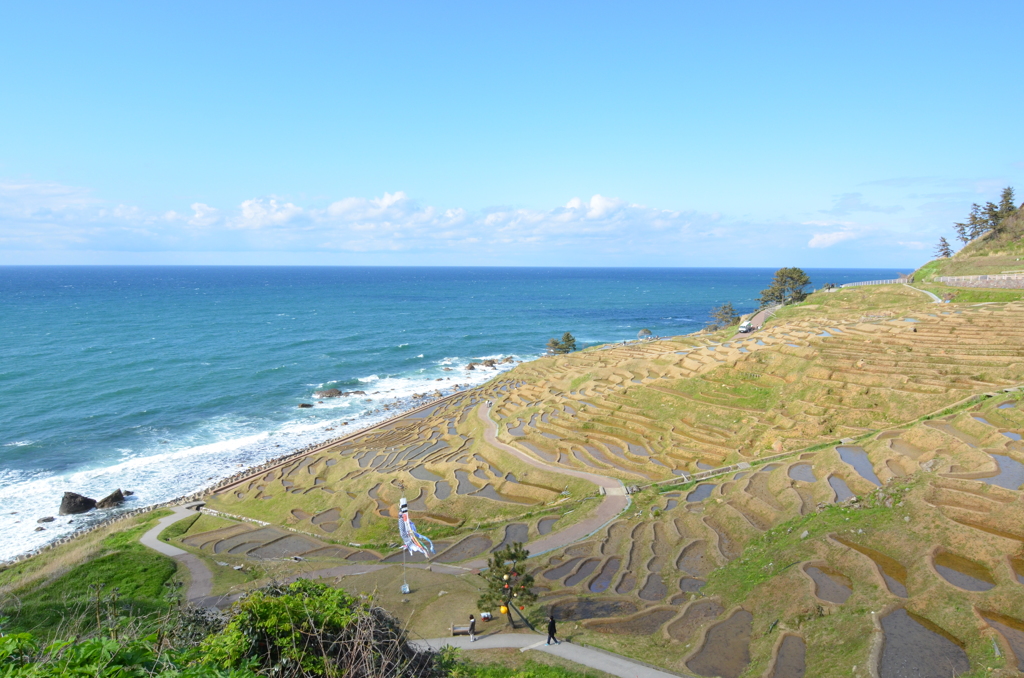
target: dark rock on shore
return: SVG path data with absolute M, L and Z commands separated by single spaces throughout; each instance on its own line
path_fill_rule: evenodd
M 102 509 L 112 508 L 122 504 L 125 498 L 121 490 L 118 487 L 114 492 L 95 503 L 97 508 Z
M 123 492 L 123 493 L 125 497 L 132 496 L 134 495 L 134 491 L 128 490 L 127 490 Z
M 37 523 L 47 523 L 52 522 L 56 519 L 52 516 L 47 516 L 37 520 Z
M 338 389 L 332 387 L 331 389 L 319 390 L 314 392 L 314 396 L 320 398 L 330 398 L 342 396 L 342 392 Z
M 73 492 L 65 492 L 62 499 L 59 511 L 59 515 L 63 515 L 84 513 L 96 507 L 96 500 L 90 498 Z
M 312 404 L 306 403 L 300 403 L 297 408 L 312 408 L 313 406 Z

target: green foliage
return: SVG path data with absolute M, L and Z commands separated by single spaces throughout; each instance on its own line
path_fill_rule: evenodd
M 808 295 L 803 289 L 812 282 L 802 269 L 795 267 L 780 268 L 776 273 L 770 287 L 762 290 L 759 301 L 763 307 L 774 304 L 787 304 L 801 301 Z
M 548 341 L 546 347 L 549 353 L 556 354 L 566 354 L 577 350 L 577 345 L 574 336 L 567 331 L 560 340 L 552 338 Z
M 157 652 L 156 635 L 141 639 L 119 640 L 108 637 L 97 637 L 79 641 L 58 641 L 42 648 L 31 634 L 14 634 L 0 637 L 0 674 L 7 678 L 55 678 L 67 676 L 87 676 L 98 678 L 253 678 L 257 675 L 247 669 L 222 670 L 212 666 L 191 662 L 188 652 Z
M 253 592 L 242 601 L 235 616 L 222 632 L 208 637 L 202 646 L 205 661 L 224 668 L 238 668 L 255 659 L 262 668 L 271 669 L 286 666 L 299 666 L 302 671 L 323 674 L 328 672 L 328 657 L 321 654 L 317 642 L 319 636 L 342 637 L 358 615 L 359 602 L 344 591 L 306 580 L 300 580 L 286 587 L 270 587 Z
M 588 671 L 579 672 L 560 667 L 547 665 L 528 660 L 521 668 L 512 668 L 500 664 L 464 665 L 457 668 L 451 673 L 452 678 L 586 678 L 597 675 Z
M 78 565 L 55 580 L 28 592 L 19 594 L 16 599 L 4 602 L 9 607 L 4 613 L 11 615 L 11 627 L 16 630 L 32 631 L 46 635 L 53 632 L 76 612 L 102 604 L 104 617 L 130 615 L 145 615 L 167 609 L 169 605 L 167 584 L 176 571 L 176 562 L 132 541 L 146 526 L 114 534 L 103 541 L 105 552 L 95 559 Z
M 408 644 L 400 622 L 382 609 L 321 583 L 301 579 L 287 586 L 273 584 L 250 593 L 237 606 L 234 616 L 224 629 L 203 641 L 201 648 L 203 662 L 222 669 L 243 669 L 248 667 L 283 678 L 306 676 L 340 677 L 399 675 L 411 678 L 430 678 L 444 675 L 449 670 L 442 658 L 432 652 L 417 651 Z
M 728 327 L 738 322 L 741 316 L 736 311 L 731 302 L 726 302 L 720 306 L 712 308 L 709 314 L 713 321 L 706 325 L 705 329 L 714 331 Z
M 939 243 L 937 245 L 934 254 L 936 257 L 943 258 L 950 258 L 953 254 L 953 250 L 945 237 L 940 237 Z
M 507 618 L 510 624 L 514 625 L 511 612 L 513 607 L 517 608 L 531 605 L 536 602 L 537 596 L 532 590 L 534 583 L 533 576 L 523 571 L 530 553 L 521 542 L 515 542 L 495 553 L 488 561 L 488 569 L 481 574 L 487 586 L 478 600 L 478 607 L 483 610 L 491 610 L 503 605 L 508 607 Z

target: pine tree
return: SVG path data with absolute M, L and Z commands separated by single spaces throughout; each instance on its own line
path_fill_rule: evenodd
M 1002 190 L 999 206 L 996 211 L 997 219 L 997 226 L 1001 224 L 1005 219 L 1013 215 L 1018 209 L 1015 203 L 1015 193 L 1013 187 L 1007 187 Z
M 488 560 L 488 569 L 480 574 L 485 580 L 487 587 L 478 599 L 478 609 L 488 610 L 504 606 L 509 624 L 514 627 L 512 612 L 513 607 L 520 609 L 534 603 L 538 597 L 532 590 L 534 583 L 532 575 L 524 572 L 525 562 L 530 555 L 521 542 L 514 542 L 505 548 L 497 552 Z
M 940 237 L 940 241 L 936 247 L 935 252 L 935 257 L 946 258 L 951 257 L 953 253 L 952 249 L 945 237 Z
M 738 322 L 740 317 L 730 302 L 727 302 L 718 307 L 712 308 L 709 314 L 713 320 L 704 328 L 713 331 L 728 327 Z
M 795 267 L 786 267 L 778 270 L 775 274 L 771 286 L 761 292 L 760 302 L 763 307 L 773 304 L 787 304 L 802 301 L 807 295 L 803 288 L 811 283 L 810 279 L 802 269 Z

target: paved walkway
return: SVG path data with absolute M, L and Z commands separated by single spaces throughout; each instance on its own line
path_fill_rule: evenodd
M 186 595 L 187 601 L 197 606 L 206 607 L 212 606 L 221 601 L 221 597 L 211 596 L 212 588 L 212 574 L 205 564 L 196 556 L 182 549 L 159 540 L 158 535 L 172 524 L 195 515 L 202 502 L 196 502 L 172 508 L 172 515 L 160 519 L 155 526 L 146 532 L 139 540 L 143 545 L 184 564 L 190 572 L 190 583 Z
M 587 667 L 597 669 L 621 678 L 677 678 L 679 674 L 672 674 L 648 665 L 631 660 L 621 656 L 590 647 L 581 646 L 566 642 L 549 646 L 545 644 L 546 636 L 537 634 L 496 634 L 478 635 L 476 642 L 471 642 L 468 636 L 460 636 L 412 641 L 415 646 L 439 649 L 447 645 L 464 650 L 477 650 L 503 648 L 517 648 L 521 651 L 535 650 L 545 652 Z

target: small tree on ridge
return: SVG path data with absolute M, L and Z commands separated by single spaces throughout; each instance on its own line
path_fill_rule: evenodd
M 567 331 L 560 340 L 552 338 L 547 342 L 546 347 L 549 353 L 554 354 L 566 354 L 575 351 L 577 348 L 575 337 Z
M 934 253 L 936 257 L 945 258 L 950 258 L 953 254 L 951 246 L 945 237 L 941 237 Z

